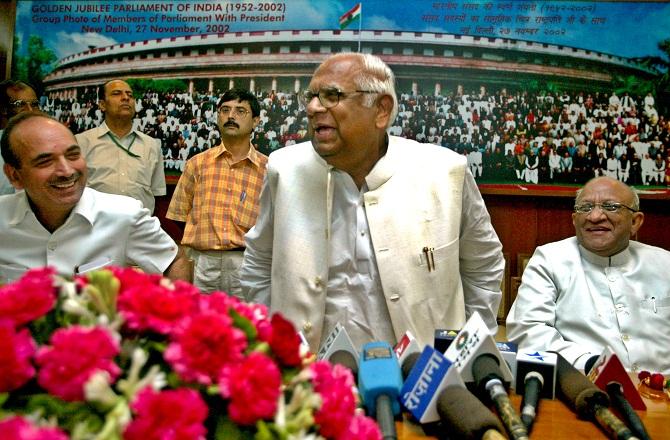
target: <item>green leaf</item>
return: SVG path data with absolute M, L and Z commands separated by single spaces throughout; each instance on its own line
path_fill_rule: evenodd
M 244 332 L 248 341 L 253 342 L 257 337 L 257 331 L 253 323 L 249 320 L 238 313 L 234 310 L 230 308 L 229 313 L 233 321 L 233 325 Z
M 96 432 L 100 430 L 103 424 L 103 416 L 92 407 L 83 402 L 67 402 L 53 396 L 46 394 L 38 394 L 30 397 L 25 408 L 25 413 L 37 413 L 42 414 L 44 418 L 56 417 L 61 427 L 70 432 L 76 425 L 81 424 L 85 426 L 89 432 Z
M 234 423 L 227 417 L 218 417 L 216 421 L 216 425 L 214 439 L 217 440 L 227 440 L 231 439 L 242 440 L 253 440 L 254 438 L 252 434 L 248 431 L 243 429 Z

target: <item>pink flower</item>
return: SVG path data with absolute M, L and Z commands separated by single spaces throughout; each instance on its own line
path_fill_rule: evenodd
M 130 329 L 136 331 L 151 331 L 168 335 L 179 321 L 195 311 L 197 307 L 197 299 L 199 295 L 197 288 L 185 282 L 175 282 L 172 289 L 158 284 L 159 278 L 155 278 L 149 275 L 138 276 L 139 272 L 132 270 L 126 270 L 122 283 L 118 300 L 118 309 L 126 321 L 125 325 Z
M 232 325 L 232 320 L 228 315 L 214 312 L 202 312 L 185 318 L 173 332 L 171 336 L 171 341 L 164 354 L 164 358 L 174 369 L 183 381 L 194 381 L 207 385 L 216 383 L 224 367 L 241 361 L 247 342 L 245 334 Z
M 275 414 L 281 389 L 281 374 L 278 367 L 270 357 L 258 352 L 252 353 L 240 363 L 225 370 L 221 377 L 220 385 L 222 397 L 231 399 L 227 410 L 232 421 L 241 425 L 252 425 L 261 419 L 271 419 Z
M 13 322 L 16 327 L 21 326 L 45 315 L 52 309 L 56 299 L 56 289 L 53 284 L 53 276 L 56 270 L 48 268 L 32 269 L 28 271 L 17 281 L 0 288 L 0 319 L 8 319 Z
M 144 285 L 149 284 L 158 285 L 163 277 L 159 274 L 148 274 L 134 268 L 125 268 L 113 266 L 113 267 L 108 268 L 120 282 L 120 294 L 126 289 L 139 285 Z
M 341 433 L 338 437 L 338 440 L 347 440 L 351 439 L 364 440 L 381 440 L 382 438 L 380 430 L 377 424 L 371 418 L 361 415 L 355 415 L 351 420 L 346 430 Z
M 106 329 L 98 327 L 86 328 L 79 326 L 57 329 L 51 336 L 50 341 L 51 346 L 45 346 L 39 349 L 36 358 L 36 362 L 40 368 L 38 374 L 38 383 L 50 393 L 68 401 L 84 400 L 83 385 L 96 371 L 107 371 L 113 383 L 120 373 L 120 368 L 114 363 L 113 359 L 119 352 L 119 346 L 112 336 Z
M 36 345 L 27 329 L 22 329 L 17 332 L 14 327 L 13 323 L 7 320 L 0 320 L 0 393 L 11 391 L 17 389 L 23 385 L 35 375 L 35 370 L 30 362 L 36 350 Z
M 204 426 L 204 422 L 208 414 L 208 408 L 202 398 L 196 390 L 184 388 L 159 392 L 154 391 L 150 388 L 146 388 L 139 392 L 136 399 L 131 405 L 132 410 L 137 414 L 126 428 L 123 434 L 124 440 L 197 440 L 205 438 L 206 430 Z
M 271 327 L 268 318 L 267 306 L 260 304 L 248 304 L 243 302 L 236 297 L 228 295 L 222 292 L 213 292 L 212 294 L 201 296 L 200 301 L 200 311 L 217 311 L 221 313 L 230 314 L 231 309 L 241 316 L 247 319 L 253 324 L 257 331 L 260 338 L 264 340 L 268 339 L 271 332 Z M 267 335 L 265 339 L 261 336 Z
M 273 314 L 271 321 L 271 332 L 269 336 L 268 341 L 273 352 L 283 365 L 294 367 L 301 366 L 300 348 L 301 340 L 292 323 L 279 314 Z
M 321 395 L 322 404 L 314 417 L 316 424 L 320 426 L 319 433 L 328 438 L 339 438 L 348 427 L 355 410 L 355 398 L 353 392 L 354 381 L 350 371 L 345 367 L 338 365 L 331 366 L 328 362 L 318 361 L 311 365 L 311 369 L 313 376 L 312 381 L 315 391 Z
M 42 428 L 35 426 L 21 416 L 13 416 L 0 421 L 0 437 L 4 440 L 67 440 L 68 438 L 64 432 L 57 428 Z

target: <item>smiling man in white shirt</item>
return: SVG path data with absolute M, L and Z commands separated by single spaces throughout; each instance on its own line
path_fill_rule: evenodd
M 86 187 L 87 173 L 86 163 L 74 136 L 64 125 L 40 112 L 25 112 L 11 119 L 0 141 L 0 150 L 5 161 L 4 172 L 15 188 L 24 190 L 11 195 L 0 196 L 0 284 L 15 280 L 30 268 L 52 265 L 60 274 L 69 275 L 111 265 L 120 266 L 136 265 L 148 273 L 164 273 L 171 278 L 188 279 L 190 268 L 183 252 L 161 228 L 158 220 L 138 201 L 129 197 L 102 193 Z
M 555 350 L 579 368 L 583 368 L 588 359 L 601 354 L 606 346 L 612 347 L 625 367 L 631 371 L 646 370 L 670 374 L 670 254 L 667 250 L 630 240 L 640 228 L 644 219 L 637 194 L 624 183 L 609 177 L 599 177 L 592 180 L 577 194 L 573 221 L 577 236 L 538 247 L 525 268 L 517 297 L 507 317 L 507 335 L 510 341 L 518 343 L 521 348 L 536 350 Z

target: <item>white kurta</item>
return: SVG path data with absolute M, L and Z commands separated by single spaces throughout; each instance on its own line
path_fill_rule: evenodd
M 633 371 L 645 370 L 670 374 L 670 251 L 632 241 L 627 249 L 610 258 L 600 257 L 579 246 L 576 237 L 538 247 L 524 270 L 521 286 L 507 319 L 507 337 L 524 348 L 557 351 L 578 367 L 582 367 L 589 357 L 600 354 L 608 344 L 612 347 L 626 368 Z
M 378 266 L 369 272 L 379 278 L 369 284 L 380 283 L 383 295 L 382 305 L 386 305 L 396 339 L 409 330 L 424 344 L 433 342 L 435 328 L 460 328 L 475 309 L 482 315 L 493 333 L 497 329 L 496 316 L 501 295 L 500 285 L 504 263 L 500 244 L 473 178 L 466 167 L 465 158 L 445 148 L 390 136 L 387 153 L 366 178 L 368 191 L 363 194 L 362 203 L 373 251 L 368 263 Z M 306 336 L 315 351 L 324 334 L 330 331 L 326 326 L 326 305 L 329 301 L 332 272 L 333 224 L 338 217 L 335 212 L 333 170 L 316 152 L 308 142 L 278 150 L 269 157 L 267 178 L 261 197 L 260 216 L 246 237 L 247 250 L 241 272 L 242 287 L 248 299 L 269 304 L 272 310 L 285 314 Z M 423 247 L 434 248 L 435 270 L 429 271 Z M 371 316 L 385 315 L 380 312 Z

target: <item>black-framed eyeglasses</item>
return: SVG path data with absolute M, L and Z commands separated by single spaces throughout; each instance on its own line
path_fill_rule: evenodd
M 357 90 L 350 92 L 345 92 L 335 87 L 326 87 L 315 92 L 308 90 L 301 92 L 299 96 L 301 103 L 306 106 L 316 97 L 318 97 L 319 101 L 324 108 L 331 108 L 337 105 L 341 99 L 345 99 L 350 96 L 361 93 L 376 94 L 380 92 L 365 90 Z
M 8 104 L 14 108 L 14 110 L 20 110 L 29 106 L 32 108 L 39 108 L 40 103 L 39 100 L 29 100 L 31 101 L 23 100 L 19 99 L 19 100 L 12 101 Z
M 624 208 L 633 212 L 638 212 L 639 210 L 635 209 L 622 203 L 605 201 L 607 202 L 597 203 L 586 202 L 574 206 L 574 210 L 576 213 L 587 214 L 591 213 L 598 206 L 603 212 L 610 213 L 617 213 L 623 208 Z
M 246 117 L 250 112 L 251 111 L 243 107 L 236 107 L 222 106 L 219 108 L 219 112 L 225 115 L 232 114 L 236 114 L 241 117 Z

